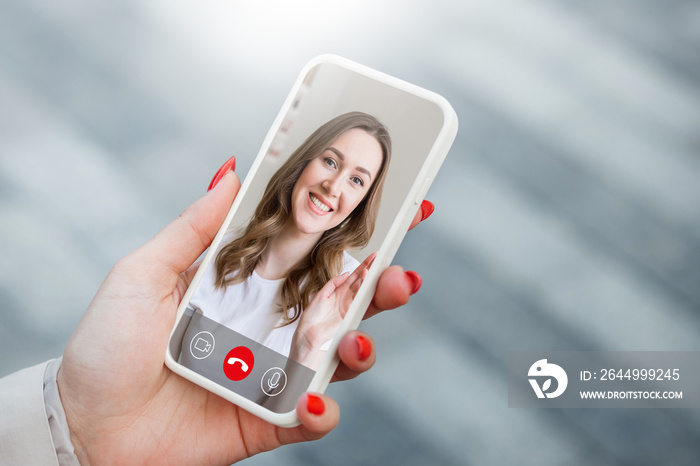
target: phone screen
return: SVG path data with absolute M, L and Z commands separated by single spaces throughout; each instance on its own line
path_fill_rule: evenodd
M 443 110 L 433 101 L 335 63 L 321 63 L 309 69 L 292 96 L 276 130 L 268 138 L 243 187 L 220 242 L 207 255 L 186 297 L 185 308 L 172 336 L 169 349 L 173 359 L 181 365 L 277 414 L 292 411 L 322 365 L 355 296 L 361 293 L 375 251 L 380 251 L 413 186 L 445 123 Z

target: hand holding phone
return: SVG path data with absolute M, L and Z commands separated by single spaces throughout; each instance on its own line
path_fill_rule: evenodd
M 106 459 L 117 464 L 162 462 L 176 464 L 231 464 L 252 455 L 287 444 L 321 438 L 337 425 L 339 411 L 336 403 L 329 397 L 318 394 L 303 395 L 298 402 L 295 412 L 303 425 L 288 429 L 281 429 L 237 408 L 225 399 L 217 397 L 171 372 L 163 363 L 161 348 L 167 344 L 177 307 L 196 270 L 194 263 L 214 236 L 229 210 L 240 184 L 235 174 L 230 173 L 223 177 L 216 189 L 193 205 L 149 242 L 119 261 L 110 272 L 68 343 L 58 375 L 58 383 L 73 446 L 82 465 Z M 374 349 L 370 336 L 358 331 L 346 333 L 338 347 L 339 365 L 335 373 L 337 380 L 349 379 L 370 368 L 374 361 Z M 399 266 L 392 266 L 383 273 L 375 294 L 380 309 L 391 309 L 408 300 L 410 280 Z M 206 352 L 211 344 L 206 335 L 194 345 Z M 282 386 L 284 380 L 270 376 L 270 390 Z

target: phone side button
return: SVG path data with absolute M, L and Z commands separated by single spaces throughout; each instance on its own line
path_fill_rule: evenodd
M 420 205 L 424 198 L 427 192 L 431 182 L 431 178 L 429 177 L 424 180 L 422 185 L 414 201 L 415 205 Z

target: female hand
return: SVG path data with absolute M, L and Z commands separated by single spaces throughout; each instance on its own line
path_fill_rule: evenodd
M 237 176 L 230 172 L 221 178 L 217 186 L 146 244 L 117 262 L 98 291 L 70 340 L 65 352 L 57 381 L 74 447 L 81 464 L 230 464 L 246 457 L 290 443 L 318 439 L 330 431 L 337 424 L 339 412 L 337 404 L 325 395 L 307 394 L 300 399 L 296 410 L 302 425 L 289 429 L 277 427 L 266 422 L 169 371 L 164 364 L 164 354 L 178 305 L 195 271 L 192 264 L 209 245 L 225 217 L 240 186 Z M 361 332 L 350 332 L 341 342 L 339 349 L 340 364 L 334 379 L 349 379 L 368 369 L 374 361 L 374 348 L 370 338 Z M 415 285 L 415 279 L 393 266 L 380 279 L 370 313 L 392 308 L 406 302 Z
M 373 253 L 368 257 L 351 273 L 344 273 L 328 281 L 303 311 L 293 337 L 290 352 L 290 358 L 312 369 L 316 369 L 324 354 L 320 349 L 333 338 L 365 278 L 369 268 L 377 253 Z

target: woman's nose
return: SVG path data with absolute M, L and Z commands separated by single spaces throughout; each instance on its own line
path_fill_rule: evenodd
M 322 185 L 327 192 L 329 196 L 338 197 L 340 193 L 341 187 L 341 181 L 342 181 L 340 176 L 333 176 L 335 177 L 330 177 L 325 180 Z

